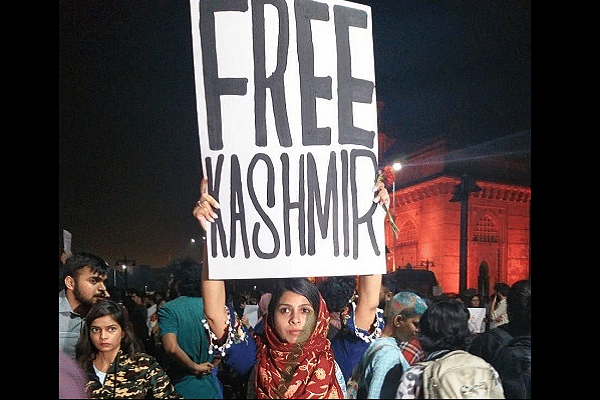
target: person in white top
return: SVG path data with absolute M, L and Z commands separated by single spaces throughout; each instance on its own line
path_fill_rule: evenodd
M 510 287 L 505 283 L 497 283 L 494 287 L 496 294 L 490 306 L 490 329 L 493 329 L 501 325 L 508 323 L 509 321 L 507 310 L 507 301 L 506 301 Z

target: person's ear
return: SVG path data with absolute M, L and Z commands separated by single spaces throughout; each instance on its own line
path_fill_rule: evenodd
M 390 291 L 388 291 L 385 295 L 385 301 L 389 301 L 388 302 L 392 299 L 394 294 Z
M 402 316 L 402 315 L 399 314 L 395 316 L 393 320 L 393 323 L 395 327 L 400 327 L 403 320 L 404 320 Z
M 64 281 L 66 288 L 70 290 L 74 290 L 75 285 L 75 281 L 73 277 L 71 276 L 66 276 L 64 279 Z

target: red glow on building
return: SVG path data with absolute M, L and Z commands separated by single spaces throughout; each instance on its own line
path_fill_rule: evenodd
M 531 199 L 530 176 L 530 132 L 525 132 L 470 146 L 442 138 L 416 146 L 401 155 L 393 147 L 394 141 L 380 131 L 379 136 L 380 145 L 386 151 L 380 152 L 380 161 L 390 165 L 399 161 L 403 164 L 402 169 L 396 173 L 395 191 L 392 195 L 390 210 L 399 229 L 398 238 L 394 238 L 390 225 L 386 220 L 387 271 L 391 272 L 409 266 L 415 269 L 428 269 L 434 273 L 444 293 L 458 293 L 460 282 L 460 242 L 461 202 L 451 202 L 455 187 L 461 183 L 460 176 L 467 174 L 475 179 L 481 190 L 470 193 L 468 200 L 467 255 L 467 288 L 476 288 L 480 293 L 483 285 L 487 294 L 497 282 L 504 282 L 510 285 L 519 280 L 531 277 L 530 254 L 530 219 Z
M 386 221 L 387 268 L 389 273 L 410 264 L 414 268 L 428 269 L 434 272 L 444 292 L 459 293 L 460 203 L 449 202 L 454 188 L 461 180 L 457 178 L 442 176 L 398 190 L 392 194 L 391 212 L 400 230 L 397 240 L 393 236 L 390 225 Z M 469 205 L 467 288 L 477 288 L 481 265 L 487 265 L 490 289 L 498 282 L 513 283 L 530 275 L 529 241 L 531 188 L 481 181 L 476 182 L 483 190 L 471 194 Z

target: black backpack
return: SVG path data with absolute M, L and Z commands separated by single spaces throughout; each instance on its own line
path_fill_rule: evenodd
M 491 364 L 492 364 L 499 374 L 501 379 L 504 392 L 506 398 L 525 399 L 531 398 L 531 335 L 519 336 L 512 339 L 498 350 Z

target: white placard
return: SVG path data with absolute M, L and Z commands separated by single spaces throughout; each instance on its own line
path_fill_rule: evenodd
M 63 229 L 63 249 L 65 254 L 69 257 L 72 255 L 71 246 L 72 238 L 72 234 L 68 231 Z
M 486 308 L 468 308 L 470 315 L 469 322 L 468 320 L 469 325 L 469 329 L 470 329 L 472 333 L 481 333 L 485 331 L 485 324 L 484 320 L 486 316 Z
M 198 120 L 202 166 L 209 183 L 209 193 L 220 202 L 219 217 L 207 233 L 210 278 L 216 279 L 350 275 L 385 273 L 384 211 L 374 203 L 372 190 L 378 167 L 377 117 L 371 17 L 370 7 L 346 1 L 272 0 L 190 0 Z
M 249 322 L 253 329 L 255 327 L 258 322 L 259 316 L 259 306 L 257 305 L 245 305 L 244 309 L 244 313 L 243 315 L 247 317 Z

